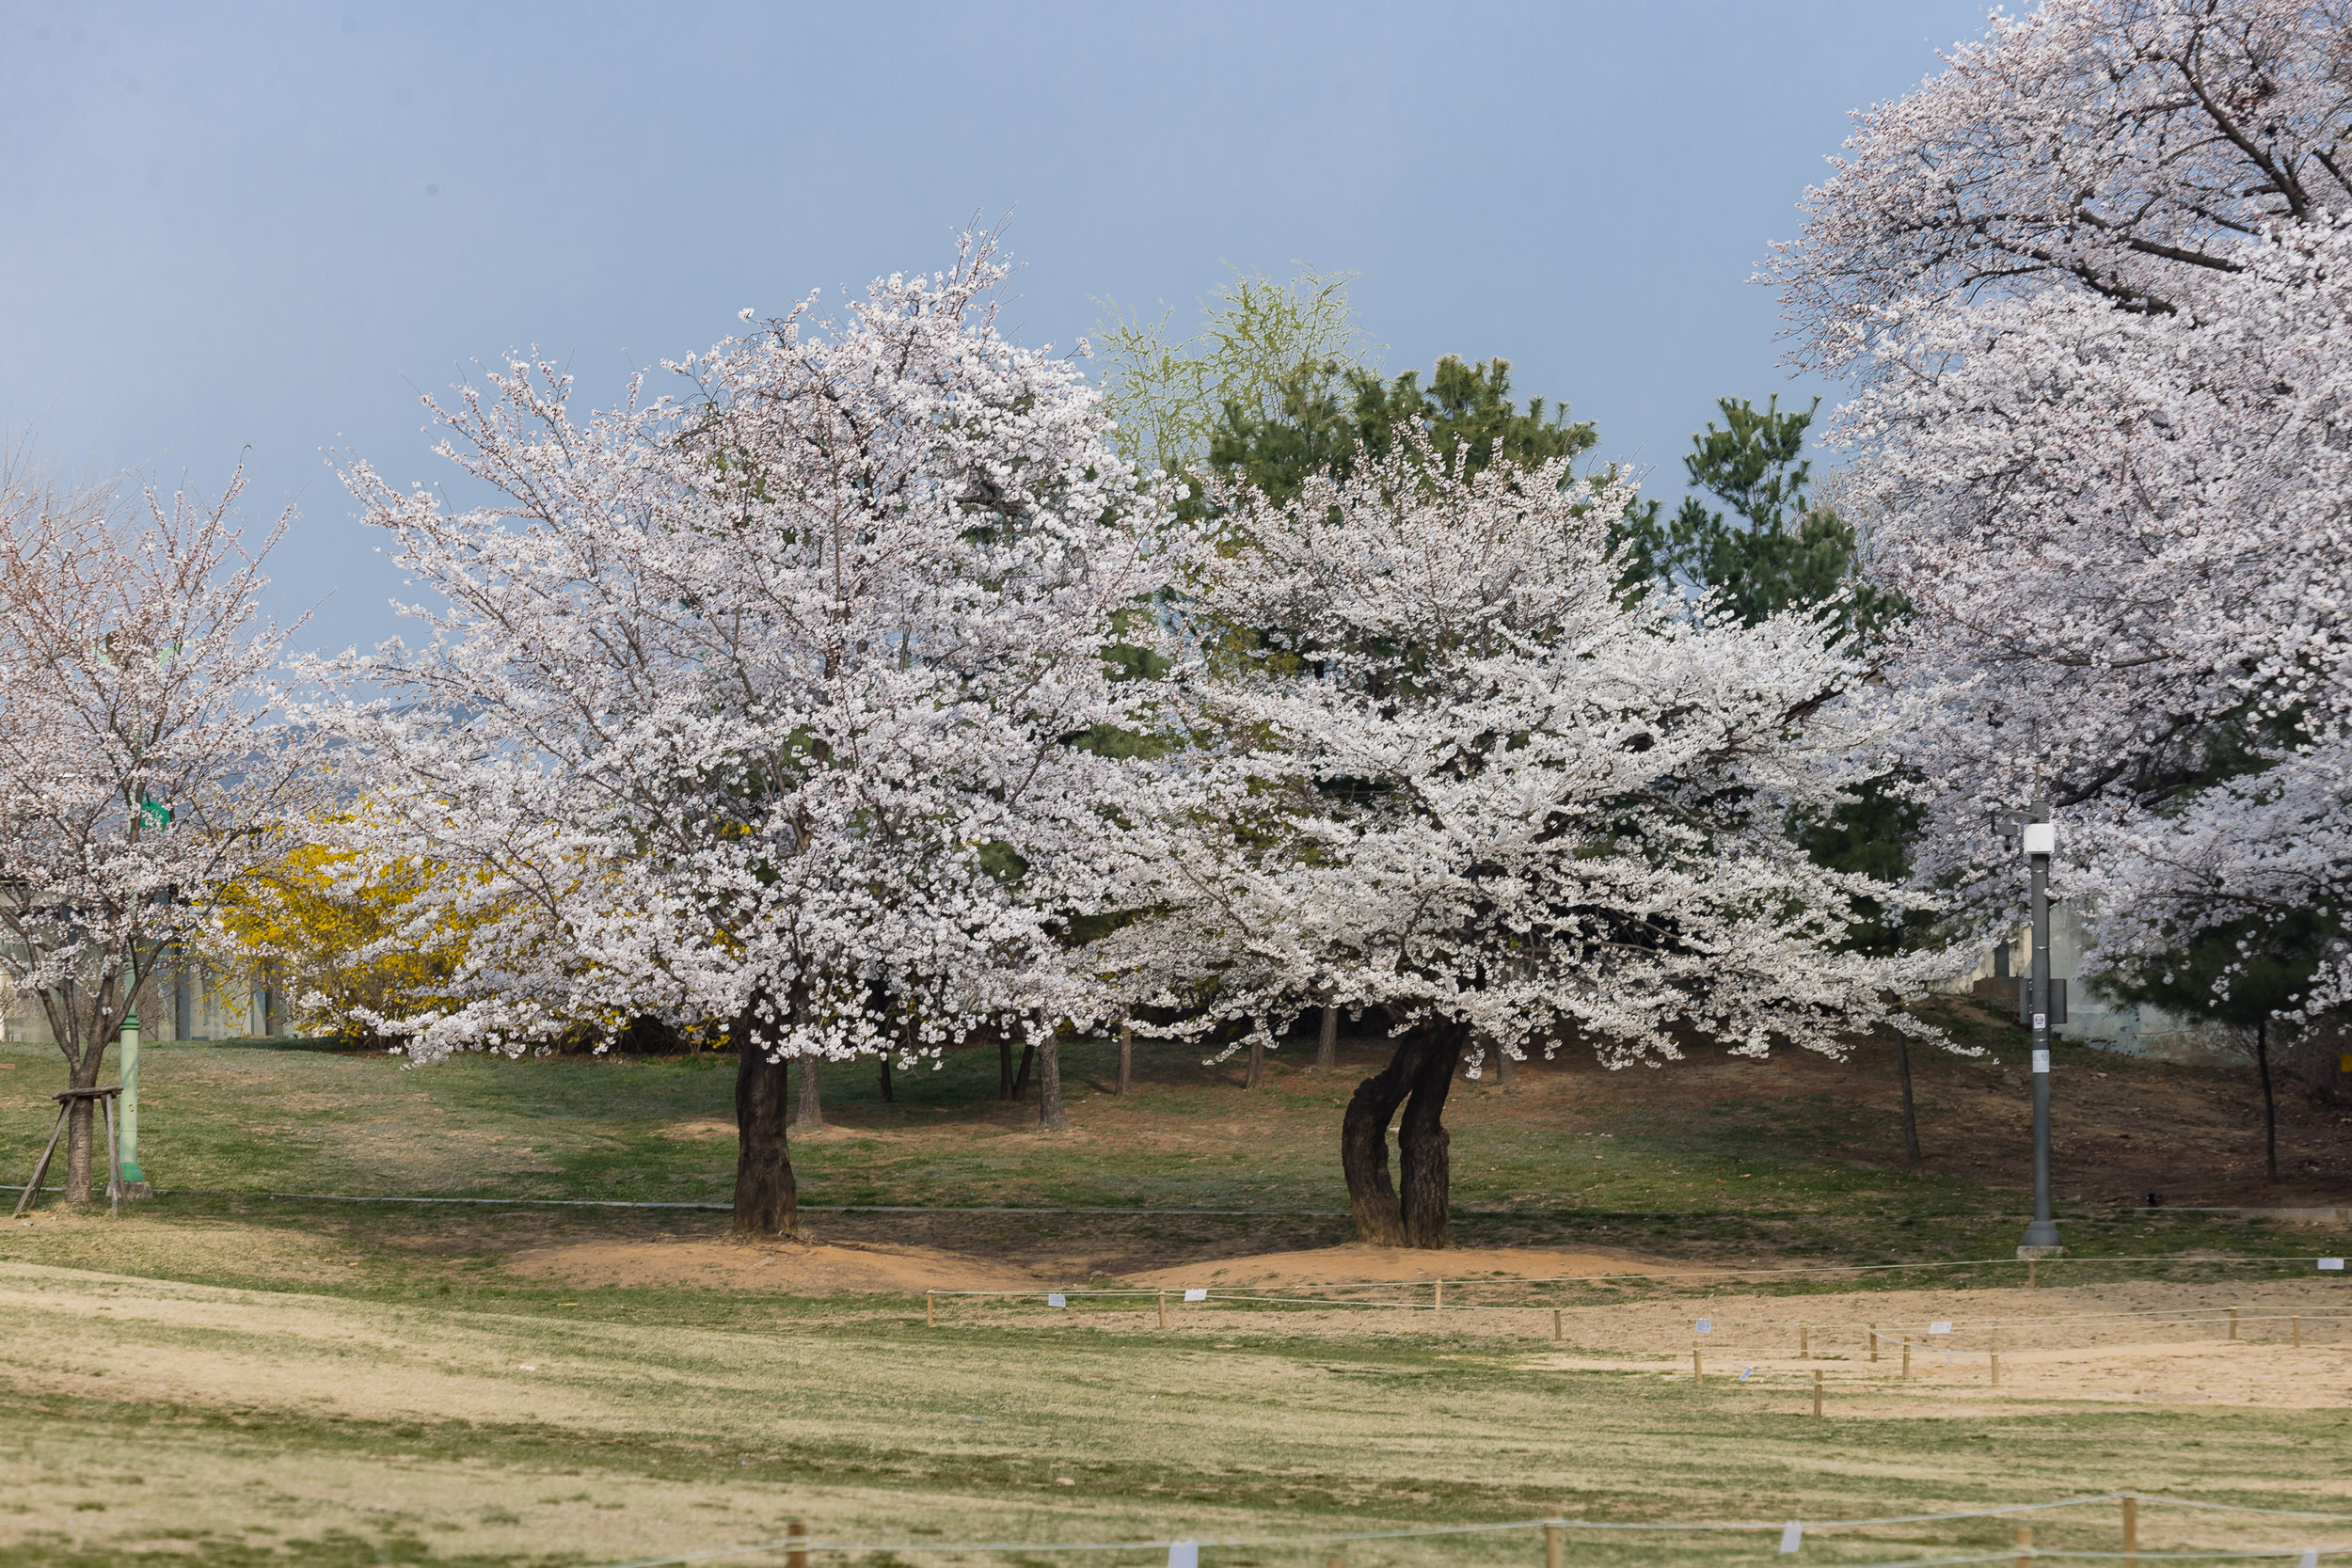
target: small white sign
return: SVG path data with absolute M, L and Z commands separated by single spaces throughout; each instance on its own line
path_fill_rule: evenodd
M 2344 1258 L 2322 1258 L 2317 1260 L 2318 1269 L 2326 1271 L 2343 1271 L 2346 1265 Z
M 1170 1544 L 1168 1560 L 1168 1568 L 1199 1568 L 1199 1544 L 1194 1541 L 1178 1541 Z
M 1047 1294 L 1046 1302 L 1049 1307 L 1067 1307 L 1066 1296 L 1062 1293 L 1057 1292 Z
M 2037 1074 L 2047 1074 L 2050 1070 L 2050 1052 L 2045 1049 L 2038 1049 L 2032 1052 L 2032 1071 Z M 2041 1015 L 2036 1015 L 2038 1028 L 2041 1024 Z
M 1711 1334 L 1711 1320 L 1706 1319 L 1700 1319 L 1695 1321 L 1695 1332 L 1701 1335 L 1707 1335 Z
M 1778 1549 L 1780 1554 L 1795 1554 L 1800 1550 L 1803 1533 L 1803 1524 L 1797 1520 L 1785 1524 Z
M 2029 822 L 2023 825 L 2023 849 L 2027 854 L 2050 854 L 2055 852 L 2055 824 L 2050 822 Z
M 1207 1299 L 1209 1293 L 1207 1288 L 1191 1288 L 1184 1291 L 1183 1300 L 1187 1303 L 1201 1302 Z
M 1932 1322 L 1929 1326 L 1929 1334 L 1933 1335 L 1949 1335 L 1952 1331 L 1952 1323 L 1948 1321 Z

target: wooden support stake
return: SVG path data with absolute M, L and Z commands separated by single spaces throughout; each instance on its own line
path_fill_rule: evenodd
M 2137 1568 L 2137 1497 L 2135 1490 L 2126 1489 L 2122 1496 L 2122 1544 L 2124 1555 L 2123 1568 Z
M 1158 1316 L 1160 1328 L 1166 1329 L 1168 1324 L 1167 1293 L 1165 1290 L 1158 1291 Z
M 1563 1329 L 1563 1316 L 1562 1309 L 1555 1307 L 1552 1312 L 1552 1338 L 1555 1342 L 1560 1341 L 1564 1338 Z
M 1443 1282 L 1441 1278 L 1433 1282 L 1434 1289 L 1433 1299 L 1433 1309 L 1442 1309 L 1443 1304 Z
M 935 1291 L 926 1290 L 926 1314 L 927 1327 L 935 1327 Z
M 1879 1358 L 1879 1345 L 1874 1323 L 1866 1325 L 1868 1347 L 1868 1360 L 1875 1364 Z
M 1565 1568 L 1565 1530 L 1563 1526 L 1557 1522 L 1547 1521 L 1544 1528 L 1546 1568 Z
M 808 1557 L 807 1546 L 808 1531 L 805 1520 L 796 1518 L 788 1521 L 787 1530 L 787 1568 L 808 1568 Z
M 1800 1334 L 1800 1359 L 1809 1359 L 1809 1326 L 1802 1320 L 1799 1324 Z
M 2031 1568 L 2034 1560 L 2033 1544 L 2033 1531 L 2030 1526 L 2021 1525 L 2016 1527 L 2014 1539 L 2015 1554 L 2014 1560 L 2015 1568 Z
M 1816 1418 L 1820 1418 L 1823 1414 L 1823 1375 L 1820 1370 L 1816 1369 L 1813 1373 L 1812 1395 L 1812 1415 Z
M 2028 1259 L 2028 1289 L 2036 1288 L 2036 1272 L 2038 1265 L 2038 1259 Z
M 1995 1349 L 1990 1355 L 1990 1383 L 1992 1386 L 1998 1387 L 2000 1380 L 1999 1354 Z
M 1703 1384 L 1703 1370 L 1701 1361 L 1701 1352 L 1699 1346 L 1694 1343 L 1692 1354 L 1694 1385 Z
M 16 1219 L 36 1201 L 60 1135 L 65 1130 L 70 1113 L 70 1106 L 61 1101 L 58 1117 L 48 1142 L 11 1216 Z

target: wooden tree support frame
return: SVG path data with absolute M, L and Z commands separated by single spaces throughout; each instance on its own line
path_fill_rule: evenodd
M 103 1111 L 105 1133 L 106 1191 L 111 1213 L 119 1215 L 121 1194 L 121 1182 L 115 1101 L 121 1091 L 119 1085 L 65 1090 L 52 1096 L 61 1106 L 50 1137 L 36 1164 L 11 1217 L 21 1217 L 37 1200 L 59 1139 L 65 1133 L 75 1101 L 96 1100 Z

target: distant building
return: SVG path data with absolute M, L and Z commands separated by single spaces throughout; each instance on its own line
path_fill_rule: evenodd
M 292 1019 L 281 994 L 271 987 L 251 985 L 242 976 L 232 979 L 214 974 L 200 964 L 175 965 L 151 976 L 136 1007 L 143 1041 L 195 1041 L 277 1037 L 293 1035 Z M 49 1043 L 53 1038 L 39 1002 L 27 996 L 0 1000 L 0 1037 L 8 1042 Z
M 2184 1020 L 2149 1006 L 2117 1002 L 2081 980 L 2080 960 L 2087 942 L 2081 920 L 2072 907 L 2054 903 L 2050 912 L 2052 974 L 2068 981 L 2067 1022 L 2054 1030 L 2058 1036 L 2126 1055 L 2175 1062 L 2207 1062 L 2223 1053 L 2229 1033 L 2220 1026 Z M 1954 992 L 1976 991 L 1989 1002 L 2013 1009 L 2013 978 L 2030 973 L 2030 931 L 2022 928 L 2007 945 L 1989 949 L 1973 971 L 1949 986 Z

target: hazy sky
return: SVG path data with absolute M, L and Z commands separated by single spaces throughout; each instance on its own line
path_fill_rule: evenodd
M 943 263 L 970 216 L 1012 214 L 1007 241 L 1024 268 L 1007 322 L 1025 341 L 1066 344 L 1100 319 L 1093 297 L 1187 306 L 1232 263 L 1280 273 L 1294 260 L 1361 272 L 1354 297 L 1392 369 L 1450 353 L 1511 358 L 1517 384 L 1599 420 L 1604 453 L 1655 466 L 1659 490 L 1678 488 L 1681 451 L 1720 394 L 1813 393 L 1777 369 L 1775 300 L 1747 279 L 1844 134 L 1846 110 L 1899 94 L 1937 67 L 1933 49 L 1979 29 L 1982 5 L 1938 0 L 1451 6 L 1287 3 L 1120 5 L 364 4 L 116 5 L 0 0 L 0 421 L 58 461 L 217 489 L 243 455 L 252 518 L 293 503 L 301 515 L 274 565 L 285 610 L 322 607 L 307 643 L 336 646 L 389 634 L 395 580 L 325 462 L 351 449 L 397 481 L 438 477 L 416 400 L 512 347 L 533 345 L 571 365 L 587 398 L 608 400 L 633 367 L 696 349 L 808 291 Z

